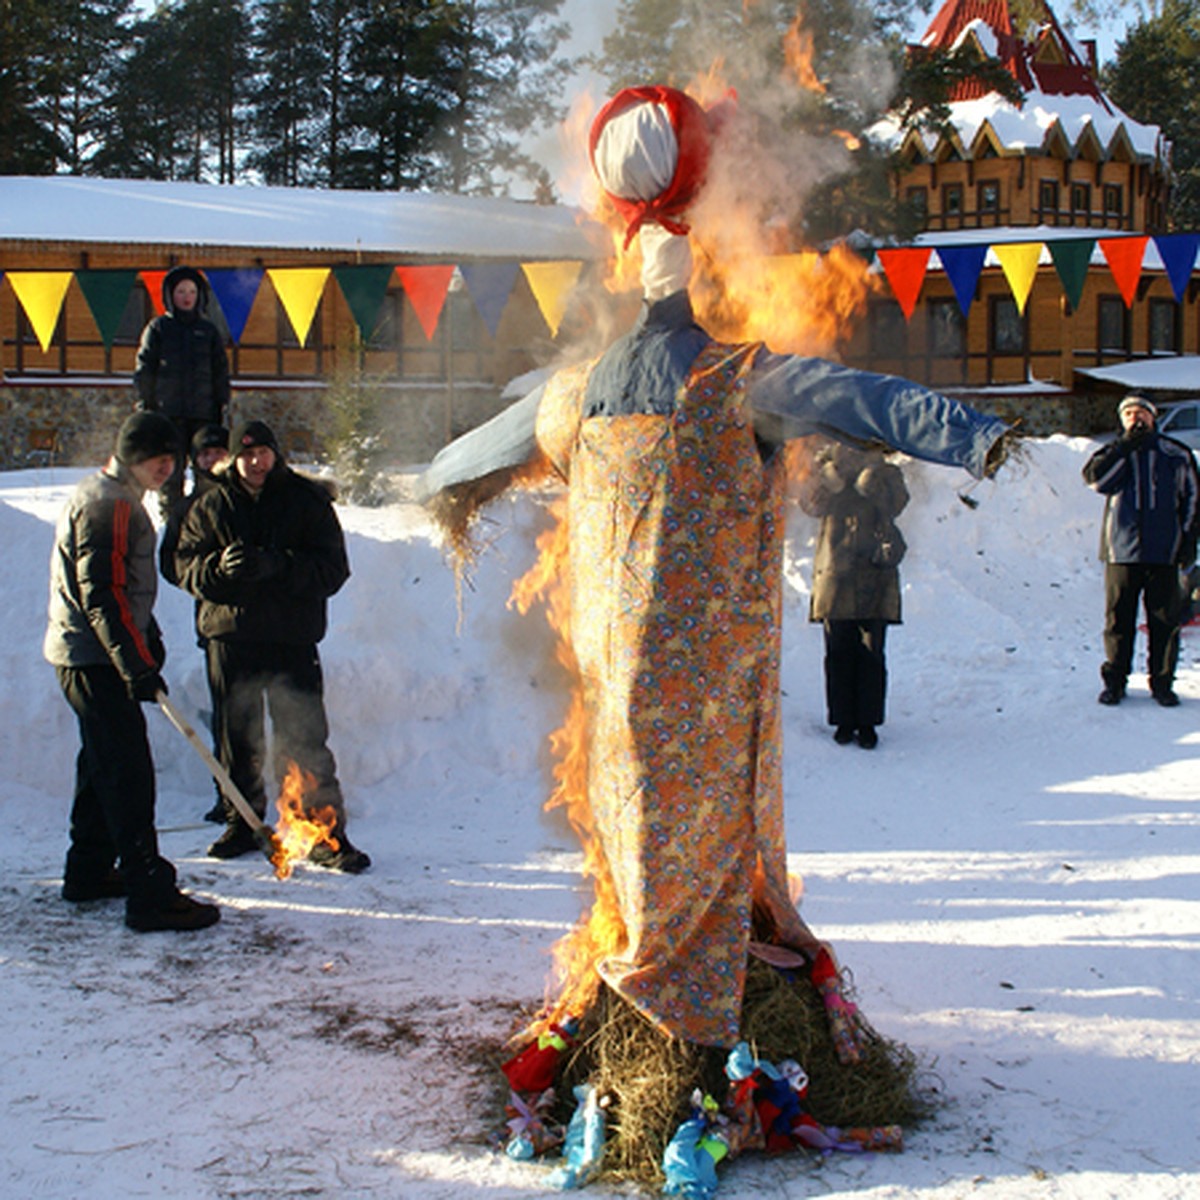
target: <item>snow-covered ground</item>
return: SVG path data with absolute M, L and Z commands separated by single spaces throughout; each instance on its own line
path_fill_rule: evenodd
M 341 510 L 355 575 L 332 605 L 332 632 L 323 647 L 333 734 L 355 839 L 375 860 L 369 874 L 350 878 L 305 868 L 281 883 L 258 855 L 225 865 L 205 858 L 212 791 L 203 767 L 159 712 L 147 710 L 159 768 L 161 842 L 189 888 L 222 904 L 223 922 L 204 933 L 139 935 L 125 930 L 119 902 L 70 907 L 58 895 L 75 746 L 73 721 L 40 654 L 52 521 L 80 471 L 42 470 L 0 475 L 5 634 L 0 650 L 0 811 L 9 845 L 0 889 L 1 1095 L 0 1192 L 9 1197 L 524 1197 L 542 1191 L 543 1170 L 490 1151 L 498 1044 L 541 995 L 549 945 L 579 912 L 578 858 L 569 833 L 539 809 L 547 790 L 545 743 L 564 701 L 543 621 L 505 608 L 510 582 L 531 564 L 545 508 L 533 497 L 498 503 L 458 632 L 452 579 L 416 506 Z M 906 623 L 889 637 L 890 713 L 876 752 L 834 745 L 823 722 L 820 631 L 805 620 L 813 522 L 796 514 L 789 549 L 784 671 L 790 863 L 806 879 L 805 917 L 840 949 L 871 1022 L 931 1063 L 946 1101 L 900 1156 L 743 1159 L 722 1172 L 722 1196 L 988 1198 L 1194 1197 L 1200 1193 L 1200 988 L 1200 630 L 1186 631 L 1177 710 L 1158 709 L 1136 679 L 1129 701 L 1114 711 L 1097 706 L 1102 587 L 1095 550 L 1101 503 L 1079 480 L 1089 441 L 1051 438 L 960 504 L 961 472 L 909 466 L 912 502 L 901 519 L 910 550 L 902 569 Z M 159 602 L 173 699 L 194 719 L 207 702 L 187 597 L 166 587 Z

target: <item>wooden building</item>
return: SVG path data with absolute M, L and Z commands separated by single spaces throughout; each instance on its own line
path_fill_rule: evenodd
M 0 466 L 40 461 L 93 461 L 110 447 L 112 431 L 134 403 L 131 379 L 142 328 L 161 309 L 160 280 L 168 268 L 185 262 L 205 272 L 219 302 L 209 314 L 225 331 L 234 380 L 234 413 L 259 415 L 274 423 L 291 452 L 320 453 L 340 393 L 369 386 L 388 411 L 388 429 L 399 461 L 423 461 L 448 438 L 497 411 L 506 382 L 555 359 L 559 340 L 579 317 L 570 302 L 608 246 L 570 210 L 509 201 L 409 193 L 365 193 L 63 177 L 0 177 Z
M 1170 149 L 1157 128 L 1133 121 L 1105 96 L 1097 83 L 1094 43 L 1075 43 L 1045 3 L 1036 26 L 1018 28 L 1007 0 L 945 0 L 913 54 L 970 44 L 980 56 L 996 61 L 1014 76 L 1026 95 L 1019 109 L 976 84 L 963 86 L 951 97 L 949 130 L 935 137 L 884 120 L 872 133 L 895 153 L 894 190 L 919 213 L 925 231 L 905 251 L 918 258 L 886 260 L 889 287 L 883 288 L 845 352 L 848 360 L 968 395 L 983 407 L 1021 418 L 1038 433 L 1060 428 L 1080 433 L 1112 425 L 1109 397 L 1097 409 L 1086 371 L 1114 363 L 1200 352 L 1200 308 L 1192 272 L 1198 243 L 1193 235 L 1168 234 L 1165 222 L 1171 182 Z M 896 285 L 901 267 L 920 290 L 901 299 Z M 911 274 L 921 254 L 927 267 L 919 283 Z

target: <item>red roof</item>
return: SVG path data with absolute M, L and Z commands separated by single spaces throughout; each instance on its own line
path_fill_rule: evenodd
M 1040 23 L 1033 42 L 1027 42 L 1014 33 L 1008 0 L 946 0 L 930 24 L 921 45 L 926 48 L 951 49 L 971 22 L 981 21 L 990 28 L 996 40 L 999 60 L 1025 91 L 1038 91 L 1048 95 L 1083 95 L 1108 104 L 1097 84 L 1090 64 L 1081 57 L 1063 30 L 1049 5 L 1042 2 Z M 978 82 L 958 85 L 950 97 L 952 101 L 976 99 L 989 91 Z M 1038 62 L 1039 50 L 1045 51 L 1047 43 L 1057 47 L 1057 61 Z

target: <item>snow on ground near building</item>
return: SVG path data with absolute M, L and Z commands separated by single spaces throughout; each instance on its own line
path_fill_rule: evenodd
M 4 1002 L 0 1178 L 6 1196 L 520 1198 L 542 1192 L 543 1172 L 491 1152 L 498 1045 L 541 992 L 549 945 L 580 911 L 579 857 L 567 831 L 538 811 L 547 790 L 545 743 L 564 701 L 541 618 L 507 611 L 509 583 L 529 565 L 545 509 L 533 497 L 495 505 L 458 634 L 452 579 L 417 508 L 341 509 L 355 575 L 332 605 L 332 632 L 323 647 L 333 732 L 356 840 L 374 857 L 373 870 L 355 879 L 304 868 L 280 883 L 257 855 L 226 865 L 205 858 L 211 785 L 193 752 L 157 711 L 147 710 L 159 768 L 161 841 L 189 887 L 223 905 L 223 922 L 204 933 L 138 935 L 124 929 L 118 902 L 69 907 L 58 895 L 75 746 L 73 724 L 40 653 L 52 521 L 80 471 L 44 470 L 0 475 L 6 637 L 0 650 L 0 811 L 10 842 L 0 901 L 0 973 Z M 1120 709 L 1098 707 L 1102 572 L 1094 556 L 1101 503 L 1079 480 L 1089 442 L 1054 437 L 972 493 L 977 510 L 959 503 L 962 473 L 912 465 L 912 503 L 900 519 L 911 551 L 902 567 L 906 623 L 889 636 L 890 714 L 877 751 L 835 746 L 823 719 L 820 631 L 805 620 L 814 523 L 797 514 L 789 538 L 784 671 L 790 865 L 806 879 L 804 914 L 852 968 L 865 1014 L 929 1063 L 945 1102 L 900 1156 L 745 1159 L 722 1171 L 721 1196 L 1072 1198 L 1195 1196 L 1200 1190 L 1197 956 L 1200 951 L 1200 630 L 1186 633 L 1178 710 L 1156 708 L 1138 681 Z M 206 702 L 188 598 L 166 588 L 160 602 L 173 698 L 195 718 Z

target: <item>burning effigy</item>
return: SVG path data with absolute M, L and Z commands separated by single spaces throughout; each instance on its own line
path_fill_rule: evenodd
M 711 1194 L 716 1163 L 747 1148 L 859 1151 L 899 1148 L 899 1125 L 914 1115 L 913 1055 L 875 1033 L 854 1004 L 833 950 L 802 920 L 786 862 L 779 699 L 785 487 L 790 447 L 813 434 L 882 446 L 989 477 L 1002 460 L 1010 433 L 1003 423 L 911 382 L 850 369 L 815 355 L 776 352 L 759 341 L 714 336 L 695 316 L 693 293 L 722 332 L 755 303 L 708 246 L 698 267 L 688 220 L 702 204 L 730 122 L 727 104 L 708 110 L 682 90 L 650 86 L 623 90 L 601 109 L 591 127 L 588 158 L 620 229 L 621 248 L 639 247 L 643 308 L 634 327 L 593 360 L 562 368 L 540 388 L 440 452 L 421 481 L 431 512 L 459 556 L 469 555 L 472 524 L 483 505 L 513 487 L 553 481 L 564 489 L 538 564 L 513 590 L 518 608 L 544 602 L 576 686 L 565 725 L 555 739 L 558 759 L 552 806 L 563 807 L 581 838 L 594 902 L 556 951 L 558 974 L 545 1010 L 523 1035 L 504 1069 L 511 1087 L 507 1147 L 517 1158 L 562 1151 L 552 1183 L 575 1188 L 602 1171 L 697 1196 Z M 818 292 L 793 283 L 771 299 L 804 310 Z

